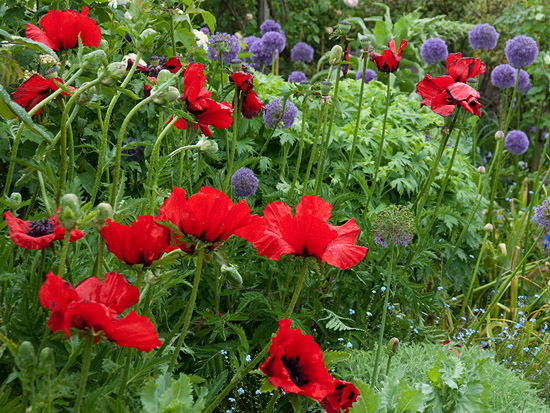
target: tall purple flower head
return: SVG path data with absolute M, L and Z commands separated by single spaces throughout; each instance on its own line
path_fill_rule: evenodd
M 365 84 L 366 83 L 368 83 L 374 80 L 377 80 L 377 74 L 374 70 L 370 69 L 366 69 L 364 77 L 363 75 L 363 71 L 362 70 L 358 70 L 356 74 L 355 80 L 357 81 L 363 77 Z
M 289 129 L 294 123 L 298 110 L 296 106 L 289 100 L 286 101 L 285 109 L 283 114 L 283 102 L 280 98 L 276 98 L 266 105 L 265 110 L 263 115 L 265 123 L 268 128 L 273 128 L 280 127 L 283 129 Z
M 263 22 L 260 27 L 260 31 L 262 35 L 262 36 L 269 32 L 277 32 L 281 33 L 282 32 L 281 25 L 273 20 L 270 19 Z
M 486 23 L 476 25 L 469 33 L 469 41 L 470 45 L 474 50 L 479 49 L 487 49 L 485 50 L 493 49 L 496 47 L 499 36 L 499 34 L 494 27 Z
M 209 28 L 205 26 L 206 27 L 203 27 L 199 30 L 202 32 L 207 35 L 210 35 L 211 34 Z
M 544 200 L 541 205 L 536 207 L 534 213 L 534 219 L 539 226 L 546 229 L 546 232 L 550 232 L 550 197 Z
M 239 40 L 234 36 L 227 33 L 219 33 L 219 32 L 209 38 L 208 52 L 207 54 L 209 59 L 219 61 L 219 52 L 216 43 L 223 42 L 224 49 L 222 53 L 223 61 L 224 63 L 229 64 L 231 60 L 236 59 L 238 55 L 241 50 L 241 44 Z
M 232 177 L 231 181 L 235 196 L 242 198 L 245 198 L 254 195 L 257 189 L 259 180 L 255 175 L 253 171 L 248 168 L 244 167 L 236 171 Z
M 307 79 L 306 75 L 303 72 L 299 71 L 294 71 L 289 75 L 288 80 L 288 82 L 293 83 L 299 83 L 303 81 L 306 81 Z
M 505 54 L 510 64 L 516 68 L 529 66 L 534 62 L 538 55 L 538 47 L 535 41 L 530 37 L 519 35 L 507 41 L 505 49 Z
M 516 76 L 516 71 L 513 67 L 508 64 L 502 64 L 495 67 L 491 73 L 491 81 L 494 86 L 500 88 L 511 88 L 515 86 Z
M 374 239 L 375 243 L 387 248 L 389 244 L 401 245 L 406 246 L 412 241 L 415 233 L 415 228 L 413 216 L 410 210 L 403 206 L 392 205 L 387 208 L 377 213 L 374 219 L 373 225 Z
M 263 43 L 260 39 L 252 44 L 249 50 L 254 56 L 250 59 L 259 66 L 271 66 L 272 60 L 273 52 L 264 47 Z
M 433 64 L 442 61 L 446 60 L 448 55 L 448 49 L 446 44 L 444 40 L 438 37 L 434 37 L 426 40 L 422 45 L 421 50 L 421 55 L 424 61 L 428 64 Z
M 291 50 L 291 59 L 295 62 L 302 61 L 300 62 L 310 63 L 313 58 L 314 50 L 311 46 L 304 42 L 298 42 Z
M 252 46 L 253 45 L 261 39 L 256 36 L 252 35 L 253 36 L 248 36 L 243 38 L 242 42 L 244 43 L 245 47 L 244 51 L 246 52 L 250 51 L 250 49 Z
M 285 36 L 281 33 L 277 32 L 268 32 L 262 36 L 261 41 L 265 49 L 272 52 L 277 50 L 281 53 L 284 49 L 286 44 L 286 40 Z
M 520 93 L 522 93 L 526 94 L 532 87 L 532 83 L 531 83 L 529 74 L 524 70 L 520 68 L 520 71 L 517 89 Z
M 524 154 L 527 150 L 529 146 L 529 140 L 527 136 L 523 131 L 517 130 L 511 130 L 507 135 L 504 142 L 504 146 L 511 154 L 516 155 L 520 155 Z

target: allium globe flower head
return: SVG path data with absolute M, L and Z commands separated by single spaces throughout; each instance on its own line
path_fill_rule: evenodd
M 261 41 L 265 49 L 271 52 L 275 52 L 276 49 L 280 54 L 284 49 L 286 44 L 286 40 L 285 36 L 281 33 L 277 32 L 269 32 L 262 36 Z
M 282 32 L 281 25 L 273 20 L 269 19 L 271 20 L 267 20 L 261 24 L 260 29 L 262 36 L 269 32 L 277 32 L 281 33 Z
M 268 128 L 273 128 L 280 127 L 283 129 L 289 129 L 294 123 L 298 110 L 296 106 L 288 99 L 283 113 L 283 101 L 279 98 L 277 98 L 272 100 L 269 104 L 267 104 L 263 115 L 265 123 Z
M 271 66 L 272 60 L 273 52 L 265 47 L 263 43 L 260 38 L 259 40 L 253 43 L 250 47 L 249 52 L 255 55 L 250 59 L 259 66 Z
M 386 248 L 391 244 L 407 246 L 413 239 L 415 232 L 414 220 L 411 212 L 407 207 L 392 205 L 384 210 L 377 213 L 373 223 L 374 242 Z
M 250 36 L 244 37 L 242 41 L 244 44 L 245 45 L 244 52 L 247 52 L 251 50 L 252 45 L 259 41 L 260 39 L 259 37 L 252 35 Z
M 507 41 L 505 49 L 505 54 L 510 64 L 517 68 L 530 66 L 535 60 L 539 53 L 537 44 L 532 38 L 525 36 L 519 35 Z
M 242 198 L 245 198 L 254 195 L 257 189 L 259 180 L 251 169 L 244 167 L 236 171 L 233 176 L 231 180 L 235 196 Z
M 307 80 L 307 79 L 306 75 L 303 72 L 299 71 L 294 71 L 289 75 L 288 79 L 288 82 L 293 83 L 300 83 Z
M 546 232 L 550 232 L 550 196 L 542 202 L 542 204 L 536 207 L 534 213 L 534 219 L 539 226 L 545 228 Z
M 516 71 L 513 67 L 508 64 L 502 64 L 495 67 L 491 73 L 491 81 L 494 86 L 500 88 L 512 88 L 515 86 L 516 76 Z
M 366 69 L 364 76 L 363 76 L 363 72 L 362 70 L 358 70 L 356 74 L 355 80 L 357 81 L 363 77 L 365 84 L 366 83 L 368 83 L 374 80 L 377 80 L 377 74 L 374 70 L 370 69 Z
M 524 154 L 527 150 L 529 146 L 529 140 L 527 136 L 523 131 L 517 130 L 511 130 L 507 135 L 504 142 L 504 146 L 508 151 L 514 155 L 520 155 Z
M 518 92 L 526 94 L 532 87 L 532 83 L 531 83 L 529 74 L 524 70 L 520 69 L 518 84 L 517 88 Z
M 469 41 L 470 45 L 474 50 L 479 49 L 493 49 L 496 47 L 499 36 L 499 34 L 494 27 L 486 23 L 476 25 L 469 33 Z
M 444 40 L 438 37 L 434 37 L 426 40 L 422 45 L 421 50 L 421 55 L 424 61 L 428 64 L 433 64 L 447 59 L 448 53 L 448 49 L 446 44 Z
M 304 42 L 298 42 L 291 50 L 291 57 L 292 61 L 297 62 L 299 61 L 307 63 L 311 62 L 313 58 L 314 50 L 311 46 Z
M 241 50 L 241 44 L 239 40 L 233 35 L 226 33 L 219 33 L 219 32 L 214 35 L 212 35 L 209 41 L 208 52 L 208 58 L 212 60 L 219 61 L 220 58 L 218 49 L 216 46 L 216 42 L 223 42 L 225 46 L 225 50 L 222 52 L 223 62 L 227 64 L 238 57 L 238 55 Z

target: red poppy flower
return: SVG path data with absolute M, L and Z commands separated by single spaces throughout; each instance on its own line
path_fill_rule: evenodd
M 156 66 L 151 65 L 147 66 L 140 64 L 137 65 L 137 69 L 151 78 L 156 78 L 161 70 L 168 70 L 172 73 L 176 73 L 182 68 L 182 64 L 180 59 L 178 56 L 172 57 L 166 61 L 164 57 L 160 58 L 155 56 L 158 62 Z M 127 62 L 127 71 L 133 66 L 134 60 L 129 58 Z
M 258 97 L 254 90 L 253 78 L 252 74 L 246 73 L 243 71 L 232 72 L 229 79 L 236 85 L 241 92 L 243 99 L 241 106 L 241 112 L 245 118 L 250 119 L 256 117 L 265 107 L 263 103 Z
M 136 348 L 141 351 L 148 351 L 161 345 L 154 325 L 147 317 L 139 316 L 135 311 L 131 311 L 127 316 L 121 318 L 121 313 L 139 301 L 139 290 L 135 287 L 130 285 L 124 277 L 117 273 L 106 273 L 103 283 L 96 277 L 87 278 L 75 288 L 68 282 L 50 272 L 39 294 L 41 304 L 52 311 L 47 325 L 55 332 L 62 329 L 69 339 L 71 327 L 79 329 L 92 329 L 97 343 L 100 334 L 104 334 L 107 339 L 115 342 L 120 346 Z
M 417 84 L 416 91 L 423 99 L 421 106 L 430 106 L 433 111 L 445 117 L 450 115 L 454 111 L 455 107 L 459 104 L 467 111 L 477 116 L 481 117 L 481 104 L 477 101 L 480 97 L 479 93 L 471 86 L 461 82 L 457 82 L 450 76 L 441 76 L 434 79 L 430 75 L 426 75 L 424 79 Z
M 211 92 L 205 89 L 206 77 L 204 74 L 204 65 L 196 63 L 192 63 L 184 70 L 184 90 L 182 99 L 186 105 L 189 112 L 195 116 L 198 125 L 193 125 L 196 130 L 199 126 L 206 137 L 212 136 L 212 132 L 208 126 L 213 126 L 219 129 L 226 129 L 230 127 L 232 123 L 232 119 L 233 107 L 226 102 L 219 103 L 210 98 Z M 185 119 L 180 119 L 173 125 L 179 129 L 187 129 L 187 123 Z
M 455 81 L 464 83 L 470 78 L 474 78 L 484 73 L 485 73 L 486 67 L 484 63 L 479 59 L 468 57 L 462 57 L 462 53 L 455 53 L 453 54 L 449 54 L 447 60 L 447 69 L 448 73 Z
M 321 406 L 329 413 L 341 413 L 342 409 L 344 409 L 345 413 L 348 413 L 350 407 L 358 400 L 359 394 L 359 390 L 351 383 L 342 380 L 334 379 L 333 384 L 333 391 L 326 396 L 321 402 Z
M 137 220 L 132 222 L 130 226 L 120 224 L 108 219 L 106 224 L 99 233 L 105 240 L 108 249 L 120 260 L 130 265 L 138 264 L 142 264 L 147 267 L 162 256 L 165 249 L 169 247 L 171 237 L 169 228 L 160 225 L 155 222 L 153 217 L 149 215 L 138 216 Z
M 399 50 L 396 52 L 395 40 L 392 39 L 388 44 L 389 49 L 384 50 L 381 55 L 373 51 L 369 52 L 369 57 L 374 63 L 377 68 L 381 71 L 386 73 L 395 72 L 398 68 L 402 53 L 407 44 L 407 40 L 402 40 L 400 46 Z
M 58 51 L 77 47 L 79 35 L 84 46 L 98 47 L 101 40 L 101 31 L 94 20 L 88 17 L 88 8 L 83 6 L 83 12 L 79 13 L 73 10 L 51 10 L 41 19 L 39 23 L 44 29 L 44 31 L 32 24 L 28 24 L 26 30 L 27 37 L 44 44 L 53 50 Z
M 21 106 L 28 112 L 35 106 L 47 97 L 48 97 L 51 91 L 55 91 L 59 89 L 58 85 L 54 81 L 64 84 L 61 78 L 46 79 L 37 74 L 35 74 L 19 86 L 11 95 L 12 99 Z M 39 115 L 42 111 L 41 107 L 34 115 Z M 70 96 L 69 93 L 62 91 L 62 95 Z M 72 91 L 77 90 L 69 85 L 69 89 Z
M 355 223 L 353 218 L 340 226 L 333 226 L 327 223 L 331 215 L 332 206 L 320 198 L 313 196 L 303 196 L 300 202 L 296 207 L 296 215 L 292 216 L 291 207 L 279 201 L 267 205 L 264 212 L 264 216 L 267 226 L 263 236 L 253 244 L 260 254 L 276 261 L 284 254 L 293 254 L 297 256 L 315 256 L 328 263 L 341 269 L 347 269 L 355 265 L 365 257 L 368 248 L 355 245 L 360 229 Z
M 344 61 L 350 62 L 349 61 L 349 57 L 350 45 L 348 42 L 344 53 Z M 350 66 L 349 64 L 345 64 L 341 66 L 342 73 L 344 77 L 347 76 Z
M 244 238 L 249 242 L 255 242 L 263 233 L 265 226 L 263 218 L 256 215 L 252 215 L 246 201 L 242 200 L 235 205 L 227 195 L 216 189 L 204 186 L 200 189 L 199 193 L 191 195 L 188 200 L 184 189 L 174 187 L 171 196 L 165 200 L 156 219 L 170 221 L 174 223 L 182 233 L 201 242 L 211 244 L 215 247 L 225 241 L 232 235 Z M 185 241 L 179 246 L 186 252 L 194 251 L 194 246 L 188 247 Z
M 323 354 L 321 349 L 311 336 L 302 334 L 300 329 L 291 329 L 291 320 L 283 319 L 279 321 L 279 329 L 275 337 L 272 337 L 272 343 L 269 350 L 271 356 L 260 366 L 260 370 L 269 377 L 270 383 L 288 393 L 292 393 L 312 398 L 320 402 L 324 400 L 330 393 L 334 391 L 333 378 L 328 372 L 323 361 Z
M 9 211 L 3 214 L 7 224 L 12 241 L 17 244 L 20 248 L 29 249 L 46 249 L 52 241 L 65 239 L 65 229 L 60 226 L 59 220 L 57 215 L 53 215 L 47 219 L 31 221 L 22 220 L 15 217 Z M 86 235 L 81 231 L 76 229 L 71 231 L 70 242 L 74 242 Z

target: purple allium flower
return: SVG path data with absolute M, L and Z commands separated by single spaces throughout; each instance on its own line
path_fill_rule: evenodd
M 532 83 L 531 83 L 529 74 L 524 70 L 520 68 L 520 71 L 517 89 L 520 93 L 522 93 L 526 94 L 532 87 Z
M 421 55 L 424 61 L 428 64 L 433 64 L 437 62 L 442 61 L 446 59 L 448 55 L 448 49 L 446 44 L 444 40 L 438 37 L 434 37 L 426 40 L 422 45 L 421 50 Z
M 299 71 L 294 71 L 289 75 L 288 80 L 288 82 L 293 83 L 299 83 L 307 80 L 306 76 L 303 72 Z
M 211 34 L 209 28 L 207 27 L 203 27 L 199 30 L 202 32 L 207 35 L 210 35 Z
M 494 86 L 500 88 L 510 88 L 515 86 L 516 76 L 516 71 L 513 67 L 508 64 L 502 64 L 495 67 L 491 73 L 491 81 Z
M 236 171 L 233 176 L 231 180 L 235 196 L 242 198 L 245 198 L 254 195 L 257 189 L 259 180 L 255 175 L 253 171 L 248 168 L 244 167 Z
M 534 62 L 538 55 L 538 47 L 535 41 L 530 37 L 519 35 L 507 41 L 505 49 L 505 54 L 510 64 L 516 68 L 529 66 Z
M 283 101 L 279 98 L 277 98 L 272 100 L 269 104 L 267 104 L 263 115 L 266 126 L 270 128 L 280 127 L 284 129 L 289 129 L 294 123 L 298 110 L 296 106 L 289 100 L 286 101 L 285 109 L 283 114 Z
M 260 29 L 262 36 L 269 32 L 282 32 L 281 27 L 281 25 L 273 20 L 266 20 L 261 24 Z
M 486 23 L 476 25 L 469 33 L 469 39 L 470 45 L 474 50 L 479 49 L 493 49 L 496 47 L 499 36 L 499 34 L 494 27 Z
M 284 50 L 286 42 L 286 39 L 283 34 L 276 32 L 269 32 L 262 36 L 261 41 L 265 49 L 272 52 L 276 50 L 280 52 Z
M 367 83 L 371 82 L 373 80 L 377 80 L 377 74 L 374 70 L 370 69 L 366 69 L 364 77 L 364 82 Z M 356 74 L 355 80 L 358 80 L 362 78 L 363 72 L 362 70 L 358 70 Z
M 132 148 L 122 150 L 122 153 L 128 155 L 126 158 L 127 161 L 131 161 L 140 162 L 143 157 L 143 150 L 142 146 L 138 145 L 137 145 Z M 125 146 L 134 142 L 137 142 L 137 139 L 130 137 L 124 146 Z
M 413 216 L 410 210 L 403 206 L 392 205 L 384 210 L 377 213 L 374 220 L 373 225 L 374 239 L 375 243 L 387 248 L 389 244 L 401 245 L 406 246 L 412 241 L 415 233 L 415 228 Z
M 223 57 L 223 62 L 229 64 L 230 60 L 236 59 L 238 55 L 241 50 L 241 44 L 239 40 L 234 36 L 226 33 L 221 33 L 217 32 L 216 34 L 211 36 L 209 40 L 208 51 L 208 58 L 212 60 L 219 61 L 219 53 L 216 47 L 216 42 L 221 41 L 225 44 L 225 50 L 222 55 Z
M 507 135 L 505 139 L 504 146 L 508 151 L 514 155 L 520 155 L 526 152 L 529 146 L 529 140 L 527 136 L 523 131 L 517 130 L 511 130 Z
M 534 213 L 534 219 L 538 225 L 546 229 L 546 232 L 550 232 L 550 197 L 543 200 L 542 204 L 536 207 Z
M 252 35 L 253 36 L 248 36 L 243 38 L 242 42 L 245 44 L 245 48 L 244 51 L 247 52 L 249 51 L 253 44 L 254 44 L 261 39 L 256 36 Z
M 298 42 L 291 50 L 291 59 L 295 62 L 301 61 L 307 63 L 311 62 L 313 58 L 314 50 L 311 46 L 304 42 Z
M 263 42 L 260 40 L 253 43 L 249 50 L 249 52 L 255 56 L 251 58 L 252 61 L 260 66 L 271 66 L 272 60 L 273 52 L 264 47 Z

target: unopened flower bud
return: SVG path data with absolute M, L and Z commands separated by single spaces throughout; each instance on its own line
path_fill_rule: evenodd
M 498 246 L 501 252 L 502 257 L 503 256 L 507 256 L 507 248 L 505 243 L 499 243 Z
M 487 223 L 484 227 L 484 230 L 489 233 L 493 231 L 494 228 L 492 224 L 491 223 Z
M 215 45 L 216 49 L 220 52 L 226 52 L 227 50 L 227 46 L 224 40 L 223 39 L 219 39 L 215 41 Z
M 151 66 L 156 67 L 160 64 L 160 57 L 158 56 L 153 56 L 150 58 L 150 62 Z
M 234 59 L 232 60 L 231 61 L 231 67 L 232 71 L 242 71 L 242 60 L 240 59 Z
M 199 151 L 213 154 L 217 152 L 218 150 L 218 146 L 216 142 L 216 141 L 208 139 L 202 139 L 197 142 L 197 144 Z
M 158 74 L 156 82 L 157 85 L 160 85 L 167 82 L 167 81 L 171 79 L 172 75 L 170 71 L 166 69 L 162 69 Z
M 39 362 L 38 366 L 40 373 L 47 374 L 51 374 L 55 367 L 55 359 L 53 350 L 49 347 L 45 347 L 40 351 L 39 358 Z
M 59 219 L 61 227 L 71 231 L 75 229 L 77 222 L 81 215 L 80 204 L 78 197 L 74 194 L 66 194 L 61 198 L 60 205 L 60 214 Z
M 504 134 L 503 131 L 500 130 L 496 132 L 494 136 L 496 140 L 504 138 Z
M 236 268 L 230 265 L 222 265 L 221 270 L 226 276 L 229 282 L 234 285 L 237 286 L 242 286 L 242 277 Z
M 22 370 L 30 370 L 34 368 L 37 364 L 37 360 L 33 344 L 29 341 L 24 341 L 19 345 L 16 359 L 16 363 L 18 367 Z
M 104 51 L 107 51 L 109 49 L 109 45 L 107 41 L 108 40 L 103 39 L 102 38 L 98 47 L 100 49 Z
M 107 219 L 113 219 L 113 210 L 110 204 L 106 203 L 100 203 L 96 208 L 95 223 L 95 227 L 98 232 L 102 229 L 105 224 Z
M 487 173 L 486 172 L 486 170 L 484 166 L 480 166 L 477 168 L 477 172 L 481 174 Z
M 398 350 L 400 341 L 399 340 L 398 338 L 394 337 L 390 339 L 387 345 L 387 348 L 391 353 L 396 354 Z
M 328 96 L 332 88 L 332 83 L 328 81 L 323 81 L 321 82 L 320 83 L 320 90 L 322 95 L 324 96 Z
M 248 19 L 249 21 L 253 19 L 253 15 L 251 13 L 247 13 L 245 17 L 247 21 Z
M 19 209 L 19 208 L 21 205 L 22 201 L 22 197 L 20 193 L 18 192 L 13 192 L 10 196 L 9 200 L 10 205 L 10 209 L 15 210 Z
M 140 35 L 138 41 L 137 48 L 139 52 L 146 53 L 154 48 L 153 47 L 159 33 L 150 28 L 146 28 Z
M 153 100 L 154 103 L 159 105 L 163 105 L 176 101 L 180 96 L 179 90 L 173 86 L 169 86 L 167 90 L 163 92 L 159 95 L 154 97 Z
M 102 66 L 98 71 L 98 77 L 101 83 L 105 85 L 111 85 L 115 83 L 125 75 L 126 71 L 126 65 L 120 62 L 114 62 L 109 64 L 106 68 Z
M 343 51 L 342 47 L 339 45 L 335 45 L 331 50 L 329 57 L 329 63 L 332 65 L 336 65 L 341 60 Z
M 369 48 L 370 44 L 370 39 L 366 37 L 364 37 L 360 39 L 360 43 L 363 50 L 367 50 Z
M 44 77 L 47 79 L 52 79 L 58 77 L 58 68 L 56 67 L 54 67 L 49 69 L 44 72 Z
M 77 96 L 76 100 L 77 104 L 81 105 L 82 106 L 87 105 L 93 98 L 96 92 L 96 88 L 97 87 L 93 86 L 89 88 L 88 88 L 83 92 L 79 95 Z M 82 83 L 81 87 L 85 86 L 88 82 L 87 82 L 83 84 Z
M 348 34 L 351 29 L 351 24 L 349 21 L 345 20 L 342 20 L 338 25 L 339 32 L 343 34 Z
M 88 70 L 96 70 L 102 63 L 107 64 L 108 60 L 107 59 L 107 54 L 102 49 L 97 49 L 83 56 L 80 65 L 81 68 Z
M 328 35 L 331 35 L 333 33 L 334 29 L 331 27 L 326 27 L 325 30 Z

